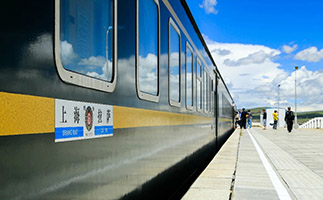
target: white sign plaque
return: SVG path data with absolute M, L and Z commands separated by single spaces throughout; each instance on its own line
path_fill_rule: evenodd
M 88 139 L 100 137 L 105 137 L 113 135 L 113 106 L 100 104 L 72 101 L 57 99 L 55 99 L 55 142 L 63 142 L 67 141 Z

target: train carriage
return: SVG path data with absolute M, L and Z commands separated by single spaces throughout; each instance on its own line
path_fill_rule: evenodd
M 211 160 L 233 130 L 233 100 L 219 72 L 184 0 L 82 0 L 20 1 L 14 0 L 3 3 L 0 14 L 3 21 L 0 35 L 1 39 L 0 80 L 0 184 L 0 199 L 176 199 L 181 197 L 189 185 Z

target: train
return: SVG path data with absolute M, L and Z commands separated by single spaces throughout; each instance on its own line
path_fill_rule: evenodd
M 24 1 L 13 0 L 3 2 L 0 14 L 2 18 L 0 56 L 0 199 L 39 199 L 43 200 L 58 199 L 179 199 L 198 175 L 204 169 L 234 130 L 234 101 L 211 55 L 185 0 L 44 0 Z

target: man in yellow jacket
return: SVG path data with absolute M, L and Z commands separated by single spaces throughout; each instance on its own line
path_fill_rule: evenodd
M 274 123 L 273 128 L 274 129 L 276 130 L 277 129 L 277 125 L 279 118 L 278 117 L 278 113 L 276 109 L 273 114 Z

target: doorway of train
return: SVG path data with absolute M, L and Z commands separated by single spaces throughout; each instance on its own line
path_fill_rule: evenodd
M 219 129 L 219 105 L 218 84 L 220 78 L 215 69 L 214 72 L 215 75 L 214 80 L 214 97 L 215 100 L 214 105 L 215 103 L 214 108 L 215 129 L 214 128 L 215 132 L 216 144 L 216 149 L 218 148 L 219 144 L 219 139 L 218 135 Z

